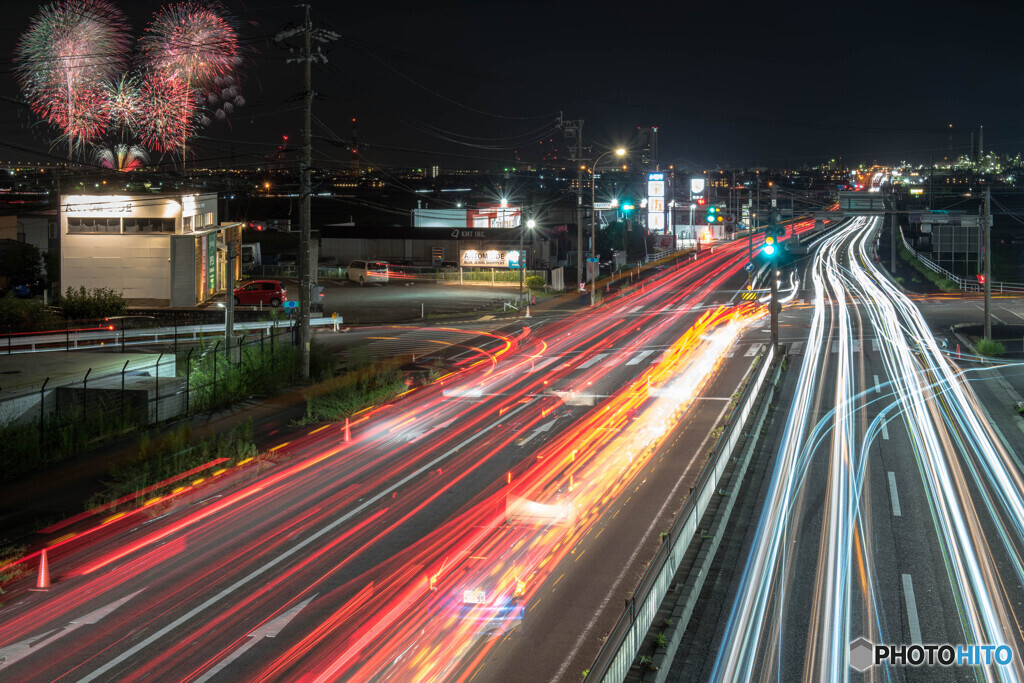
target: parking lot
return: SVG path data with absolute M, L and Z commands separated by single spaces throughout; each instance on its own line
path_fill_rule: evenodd
M 393 281 L 383 285 L 360 285 L 338 278 L 320 278 L 318 283 L 324 287 L 321 303 L 324 315 L 339 314 L 345 322 L 353 324 L 407 322 L 417 320 L 422 316 L 433 317 L 478 311 L 482 314 L 502 307 L 503 302 L 517 299 L 520 290 L 515 286 L 497 286 L 463 285 Z M 289 300 L 298 300 L 298 281 L 293 278 L 278 278 L 286 285 Z

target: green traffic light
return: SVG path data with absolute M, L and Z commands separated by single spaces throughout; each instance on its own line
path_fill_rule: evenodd
M 766 244 L 764 248 L 764 253 L 769 256 L 773 255 L 775 251 L 775 247 L 774 246 L 770 244 Z

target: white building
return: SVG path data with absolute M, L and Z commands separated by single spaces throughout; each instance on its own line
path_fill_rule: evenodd
M 145 194 L 141 195 L 62 195 L 60 208 L 61 288 L 107 288 L 119 291 L 130 301 L 190 308 L 226 291 L 227 244 L 232 244 L 235 251 L 235 280 L 240 276 L 241 223 L 218 224 L 217 194 L 188 195 Z

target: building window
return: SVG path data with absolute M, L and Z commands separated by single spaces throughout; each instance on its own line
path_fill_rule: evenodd
M 124 231 L 126 234 L 167 233 L 174 233 L 174 218 L 126 218 L 124 221 Z
M 193 216 L 186 216 L 182 218 L 182 228 L 185 233 L 193 232 Z
M 121 231 L 121 218 L 76 218 L 68 218 L 68 234 L 119 234 Z

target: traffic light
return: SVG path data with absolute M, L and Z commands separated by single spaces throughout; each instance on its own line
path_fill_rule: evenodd
M 706 222 L 709 224 L 716 224 L 724 222 L 724 214 L 721 207 L 709 206 L 707 210 Z
M 706 205 L 707 201 L 704 197 L 700 197 L 696 199 L 696 203 L 697 205 L 702 207 Z
M 976 276 L 979 283 L 980 284 L 984 285 L 985 283 L 985 275 L 982 273 L 977 273 Z
M 777 239 L 770 227 L 767 231 L 766 229 L 763 251 L 766 256 L 774 256 L 776 249 Z

